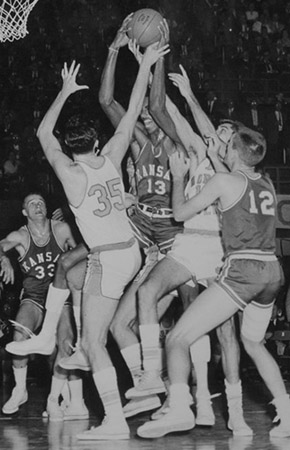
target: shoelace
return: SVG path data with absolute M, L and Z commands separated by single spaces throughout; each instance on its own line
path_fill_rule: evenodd
M 36 335 L 27 327 L 16 321 L 12 320 L 9 319 L 10 323 L 16 328 L 19 328 L 26 333 L 29 337 L 29 338 L 36 337 Z

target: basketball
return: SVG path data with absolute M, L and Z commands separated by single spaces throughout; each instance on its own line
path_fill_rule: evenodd
M 128 35 L 130 39 L 136 39 L 137 44 L 143 47 L 146 47 L 153 43 L 158 41 L 161 36 L 158 27 L 163 18 L 161 14 L 155 10 L 147 8 L 138 10 L 134 13 L 129 26 Z

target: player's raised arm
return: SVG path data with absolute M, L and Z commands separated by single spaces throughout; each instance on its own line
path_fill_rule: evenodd
M 61 73 L 63 83 L 61 91 L 59 93 L 42 120 L 37 131 L 37 136 L 40 142 L 48 162 L 50 163 L 59 178 L 63 183 L 64 179 L 67 183 L 72 171 L 72 160 L 64 154 L 62 152 L 61 146 L 54 134 L 55 125 L 62 109 L 66 101 L 70 96 L 72 94 L 80 90 L 88 89 L 88 86 L 84 85 L 77 85 L 76 78 L 79 71 L 80 65 L 76 65 L 75 60 L 69 68 L 66 63 L 65 63 Z
M 173 84 L 179 88 L 180 92 L 184 97 L 186 99 L 198 128 L 203 138 L 206 136 L 215 132 L 215 128 L 207 115 L 201 107 L 190 86 L 190 82 L 186 72 L 182 65 L 180 65 L 181 74 L 175 73 L 169 73 L 169 77 Z
M 102 74 L 99 92 L 99 102 L 102 108 L 114 127 L 116 128 L 125 114 L 125 110 L 120 103 L 118 103 L 114 97 L 115 77 L 116 65 L 120 48 L 128 44 L 129 39 L 127 35 L 128 28 L 132 17 L 132 13 L 124 19 L 124 20 L 108 50 L 108 54 Z
M 176 143 L 182 144 L 176 131 L 175 126 L 167 110 L 166 105 L 165 71 L 164 64 L 164 58 L 162 57 L 157 62 L 155 66 L 154 74 L 150 91 L 149 111 L 155 121 L 168 137 L 169 137 Z M 159 27 L 161 38 L 159 42 L 160 47 L 169 43 L 169 28 L 166 19 L 163 19 Z
M 121 165 L 121 162 L 126 152 L 132 138 L 134 128 L 138 117 L 141 111 L 146 91 L 151 66 L 161 57 L 169 52 L 168 44 L 158 49 L 158 44 L 151 44 L 146 50 L 140 66 L 138 73 L 131 95 L 128 110 L 118 126 L 114 136 L 109 141 L 104 148 L 102 154 L 106 154 L 110 156 L 111 159 L 117 167 Z

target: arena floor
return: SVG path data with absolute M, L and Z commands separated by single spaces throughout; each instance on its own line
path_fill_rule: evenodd
M 271 420 L 274 412 L 268 404 L 269 396 L 262 384 L 258 382 L 244 386 L 244 404 L 245 418 L 254 431 L 254 438 L 233 437 L 231 432 L 226 429 L 225 411 L 222 396 L 213 400 L 216 417 L 216 424 L 213 428 L 197 427 L 188 433 L 172 434 L 160 439 L 150 440 L 145 440 L 137 437 L 136 430 L 143 422 L 149 419 L 149 412 L 128 420 L 131 430 L 131 439 L 127 441 L 80 441 L 76 439 L 76 434 L 98 423 L 94 405 L 90 405 L 91 416 L 90 420 L 57 423 L 49 422 L 41 416 L 46 397 L 47 388 L 41 387 L 32 381 L 28 384 L 29 398 L 28 403 L 22 406 L 19 412 L 12 417 L 0 416 L 0 446 L 1 450 L 131 450 L 248 450 L 252 449 L 259 450 L 290 450 L 290 438 L 270 440 L 268 432 L 272 426 Z M 0 389 L 0 397 L 1 405 L 8 398 L 11 388 L 3 384 Z

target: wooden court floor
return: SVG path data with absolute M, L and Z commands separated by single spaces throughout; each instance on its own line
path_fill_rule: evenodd
M 85 392 L 85 399 L 90 411 L 90 419 L 86 420 L 58 423 L 50 422 L 42 418 L 42 413 L 45 403 L 48 390 L 46 385 L 39 384 L 34 378 L 29 378 L 28 383 L 29 401 L 21 407 L 19 412 L 12 416 L 0 415 L 0 450 L 128 450 L 248 450 L 252 449 L 259 450 L 290 450 L 290 438 L 270 440 L 269 436 L 274 412 L 269 404 L 270 398 L 263 384 L 257 380 L 244 382 L 244 406 L 245 418 L 254 431 L 254 438 L 243 438 L 233 437 L 226 427 L 225 408 L 223 396 L 214 399 L 213 404 L 216 417 L 216 425 L 209 428 L 197 427 L 189 432 L 169 435 L 163 438 L 152 440 L 145 440 L 137 437 L 136 430 L 144 421 L 149 420 L 149 412 L 127 420 L 131 430 L 131 439 L 127 441 L 80 441 L 76 439 L 76 434 L 98 424 L 102 414 L 99 400 L 93 391 L 93 386 L 88 383 Z M 2 382 L 0 388 L 0 399 L 1 407 L 8 398 L 11 391 L 11 382 Z M 287 388 L 290 393 L 290 383 L 287 382 Z M 216 389 L 223 388 L 221 383 Z

